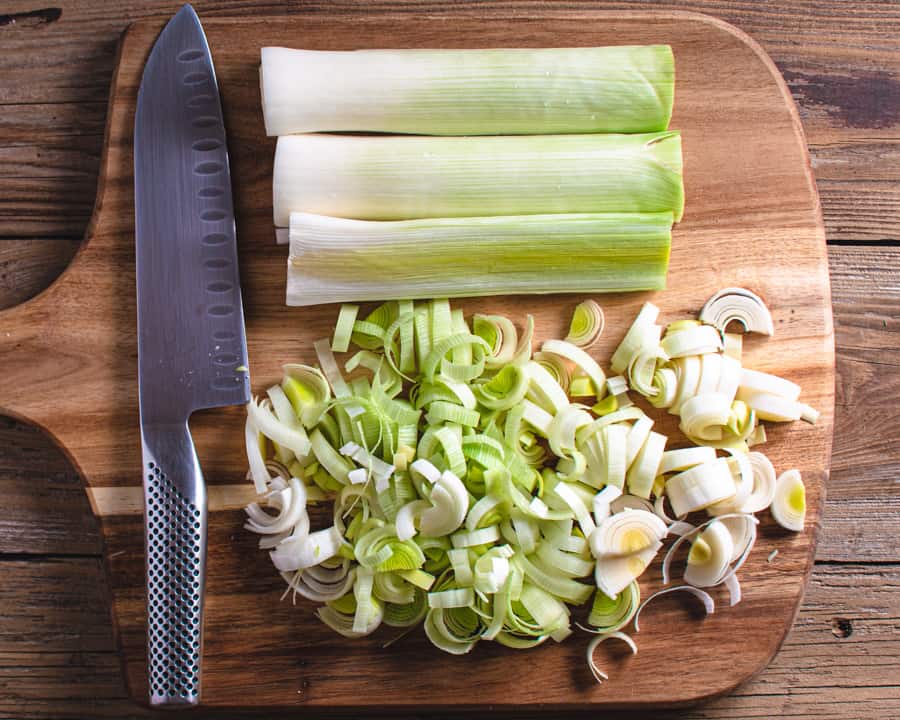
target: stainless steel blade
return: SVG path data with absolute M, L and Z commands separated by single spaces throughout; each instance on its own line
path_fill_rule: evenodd
M 194 410 L 249 401 L 248 374 L 236 369 L 248 365 L 238 269 L 228 156 L 218 88 L 205 36 L 194 10 L 187 4 L 164 28 L 146 64 L 138 96 L 135 123 L 135 191 L 140 397 L 143 422 L 180 422 Z
M 195 705 L 200 697 L 203 609 L 206 561 L 207 501 L 205 485 L 187 423 L 193 410 L 247 402 L 249 398 L 246 343 L 239 280 L 229 168 L 221 106 L 212 61 L 203 30 L 193 9 L 186 4 L 162 31 L 147 61 L 137 100 L 134 159 L 139 389 L 145 506 L 145 543 L 147 566 L 148 682 L 151 706 Z

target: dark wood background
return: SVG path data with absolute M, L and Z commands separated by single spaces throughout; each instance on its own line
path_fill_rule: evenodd
M 635 8 L 651 6 L 707 12 L 737 25 L 759 41 L 780 67 L 800 108 L 818 181 L 828 235 L 837 346 L 837 400 L 834 451 L 823 535 L 803 609 L 782 651 L 763 674 L 733 694 L 676 716 L 692 718 L 897 718 L 900 711 L 900 409 L 900 2 L 699 1 L 675 3 L 605 2 L 553 3 L 554 7 Z M 79 245 L 93 206 L 109 84 L 118 36 L 131 19 L 170 16 L 178 3 L 153 1 L 40 3 L 17 0 L 0 4 L 0 308 L 14 305 L 40 292 L 62 271 Z M 0 417 L 0 709 L 0 717 L 30 718 L 147 717 L 127 700 L 110 629 L 98 533 L 77 475 L 62 455 L 34 429 Z M 201 17 L 332 10 L 361 3 L 234 2 L 196 2 Z M 366 3 L 371 12 L 432 10 L 450 12 L 471 3 L 407 3 L 396 1 Z M 528 4 L 496 2 L 491 12 L 509 15 Z M 64 376 L 46 379 L 52 392 L 67 392 Z

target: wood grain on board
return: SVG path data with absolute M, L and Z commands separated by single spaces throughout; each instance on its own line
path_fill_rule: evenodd
M 819 426 L 774 428 L 768 449 L 777 467 L 800 466 L 810 491 L 809 532 L 791 537 L 765 522 L 759 548 L 743 574 L 747 599 L 739 606 L 696 623 L 677 601 L 659 603 L 655 617 L 656 627 L 683 626 L 685 637 L 649 628 L 640 636 L 641 653 L 633 659 L 610 655 L 612 682 L 598 688 L 583 665 L 584 639 L 519 655 L 497 647 L 477 647 L 471 659 L 480 676 L 476 698 L 456 659 L 436 653 L 419 634 L 383 650 L 386 633 L 355 643 L 342 643 L 312 617 L 312 607 L 278 602 L 280 581 L 241 526 L 240 510 L 211 513 L 205 664 L 205 704 L 212 706 L 285 706 L 415 708 L 440 698 L 443 706 L 545 707 L 640 706 L 689 702 L 727 691 L 760 670 L 777 650 L 794 617 L 812 559 L 830 453 L 833 395 L 833 340 L 824 235 L 804 140 L 792 102 L 772 63 L 744 36 L 713 20 L 683 15 L 565 12 L 537 8 L 504 18 L 460 11 L 449 24 L 444 16 L 318 13 L 279 20 L 205 21 L 223 97 L 231 157 L 250 353 L 255 389 L 274 381 L 284 359 L 312 360 L 311 341 L 329 332 L 335 308 L 284 308 L 284 249 L 272 245 L 270 225 L 271 142 L 262 133 L 256 73 L 260 45 L 302 43 L 310 48 L 563 45 L 671 42 L 679 72 L 674 126 L 684 133 L 689 214 L 675 232 L 669 290 L 656 296 L 667 319 L 694 313 L 705 298 L 720 286 L 741 283 L 755 288 L 769 300 L 778 330 L 774 339 L 747 341 L 747 364 L 781 372 L 805 386 L 804 399 L 824 411 Z M 96 210 L 83 248 L 61 280 L 37 298 L 0 315 L 3 345 L 0 406 L 43 427 L 64 447 L 92 489 L 107 493 L 139 484 L 134 324 L 131 171 L 131 128 L 138 78 L 160 22 L 134 24 L 124 39 L 111 93 L 107 140 Z M 131 512 L 101 517 L 117 632 L 125 655 L 127 680 L 135 697 L 145 697 L 141 517 Z M 214 485 L 236 485 L 242 478 L 240 407 L 197 415 L 192 424 L 207 479 Z M 560 335 L 576 297 L 467 300 L 462 306 L 537 317 L 539 339 Z M 610 330 L 596 350 L 607 357 L 647 294 L 604 299 Z M 411 687 L 401 681 L 424 652 L 432 671 Z M 51 370 L 74 390 L 46 401 L 46 379 Z M 525 675 L 539 660 L 546 682 L 509 684 L 510 673 Z M 675 684 L 658 667 L 689 664 L 693 669 Z M 778 565 L 765 563 L 769 548 L 780 549 Z M 712 650 L 699 656 L 692 650 L 698 643 Z

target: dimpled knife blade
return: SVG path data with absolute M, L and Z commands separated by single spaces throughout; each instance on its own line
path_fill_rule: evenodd
M 206 38 L 193 8 L 186 4 L 163 29 L 146 63 L 137 100 L 134 140 L 134 165 L 139 387 L 144 489 L 147 596 L 148 671 L 150 704 L 157 707 L 198 704 L 200 698 L 204 584 L 206 560 L 207 512 L 206 488 L 187 423 L 194 410 L 246 403 L 249 399 L 246 343 L 239 279 L 228 155 L 218 87 Z

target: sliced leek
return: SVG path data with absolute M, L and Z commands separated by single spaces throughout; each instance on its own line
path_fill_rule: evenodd
M 713 297 L 701 316 L 709 325 L 696 320 L 677 320 L 667 325 L 665 335 L 660 337 L 661 326 L 657 324 L 659 309 L 648 303 L 643 307 L 610 362 L 614 371 L 628 370 L 632 388 L 647 398 L 655 406 L 681 416 L 681 429 L 692 442 L 708 447 L 746 453 L 750 446 L 765 441 L 764 430 L 758 421 L 786 422 L 801 419 L 813 424 L 819 419 L 818 410 L 799 400 L 800 388 L 794 383 L 774 375 L 742 367 L 742 336 L 723 332 L 732 318 L 764 334 L 771 334 L 771 320 L 761 300 L 752 292 L 738 288 L 727 288 Z
M 598 397 L 602 397 L 606 381 L 606 376 L 595 360 L 585 351 L 569 342 L 558 340 L 546 340 L 541 347 L 541 352 L 558 355 L 575 364 L 579 371 L 588 377 L 593 382 Z
M 627 509 L 605 519 L 589 537 L 592 554 L 599 560 L 610 558 L 630 557 L 650 548 L 658 548 L 661 540 L 665 538 L 667 531 L 665 523 L 653 513 L 642 510 Z
M 788 470 L 780 475 L 776 481 L 774 498 L 771 507 L 772 516 L 782 527 L 795 532 L 801 532 L 804 526 L 806 511 L 806 499 L 805 488 L 799 470 Z
M 714 461 L 695 466 L 672 477 L 666 482 L 665 491 L 677 516 L 685 515 L 731 497 L 735 494 L 736 486 L 727 459 L 720 458 Z
M 694 538 L 690 552 L 688 556 L 687 567 L 684 574 L 684 580 L 695 587 L 709 587 L 717 584 L 724 575 L 732 559 L 734 548 L 734 543 L 729 529 L 722 522 L 716 521 L 709 524 L 705 530 Z
M 771 461 L 761 452 L 749 452 L 748 457 L 753 475 L 753 481 L 751 492 L 741 505 L 741 511 L 747 513 L 754 513 L 759 512 L 769 507 L 774 499 L 776 491 L 776 473 Z
M 646 570 L 650 563 L 654 559 L 662 544 L 657 540 L 654 544 L 627 556 L 607 557 L 598 560 L 595 571 L 595 582 L 598 589 L 610 597 L 615 597 Z
M 614 632 L 626 626 L 634 616 L 640 603 L 640 589 L 637 582 L 633 581 L 627 588 L 618 594 L 614 599 L 597 590 L 588 620 L 588 623 L 601 633 Z
M 716 460 L 716 452 L 711 448 L 702 447 L 691 447 L 667 451 L 663 453 L 659 468 L 659 472 L 664 474 L 674 472 L 686 470 L 691 467 Z
M 465 487 L 458 477 L 448 470 L 443 472 L 441 476 L 433 486 L 430 497 L 431 506 L 421 514 L 420 529 L 422 534 L 427 537 L 439 537 L 449 535 L 462 525 L 468 510 L 468 494 Z
M 607 674 L 601 670 L 595 663 L 593 657 L 597 647 L 603 642 L 610 639 L 618 639 L 626 643 L 632 651 L 632 654 L 638 654 L 637 646 L 630 636 L 624 633 L 617 631 L 599 635 L 589 643 L 587 653 L 588 664 L 593 676 L 598 683 L 609 679 Z
M 749 530 L 749 538 L 744 548 L 727 574 L 736 572 L 746 559 L 755 542 L 757 519 L 752 515 L 741 513 L 733 513 L 714 518 L 688 530 L 679 536 L 667 550 L 662 563 L 662 577 L 664 585 L 668 585 L 671 576 L 670 569 L 675 554 L 681 545 L 694 538 L 708 527 L 715 524 L 723 524 L 727 520 L 738 519 L 752 526 Z M 726 576 L 722 576 L 719 580 L 721 582 Z
M 720 521 L 727 529 L 731 536 L 733 548 L 732 555 L 730 562 L 735 562 L 747 549 L 750 544 L 754 541 L 756 532 L 756 523 L 751 521 L 749 515 L 732 515 L 720 520 Z
M 739 391 L 739 399 L 741 395 L 749 396 L 756 394 L 774 395 L 789 401 L 796 401 L 799 397 L 801 390 L 800 386 L 787 380 L 771 374 L 744 368 L 742 373 Z
M 604 330 L 605 324 L 605 317 L 602 308 L 596 301 L 589 299 L 578 304 L 573 313 L 568 333 L 565 340 L 570 343 L 582 348 L 587 348 L 594 344 Z
M 714 294 L 704 305 L 699 315 L 699 319 L 715 327 L 724 332 L 729 324 L 733 321 L 740 323 L 746 332 L 755 332 L 770 336 L 774 334 L 774 326 L 770 312 L 761 298 L 751 291 L 741 288 L 726 288 Z
M 761 419 L 776 422 L 788 422 L 801 419 L 805 411 L 803 404 L 778 395 L 767 393 L 757 393 L 749 392 L 741 388 L 738 392 L 738 397 L 746 403 Z

